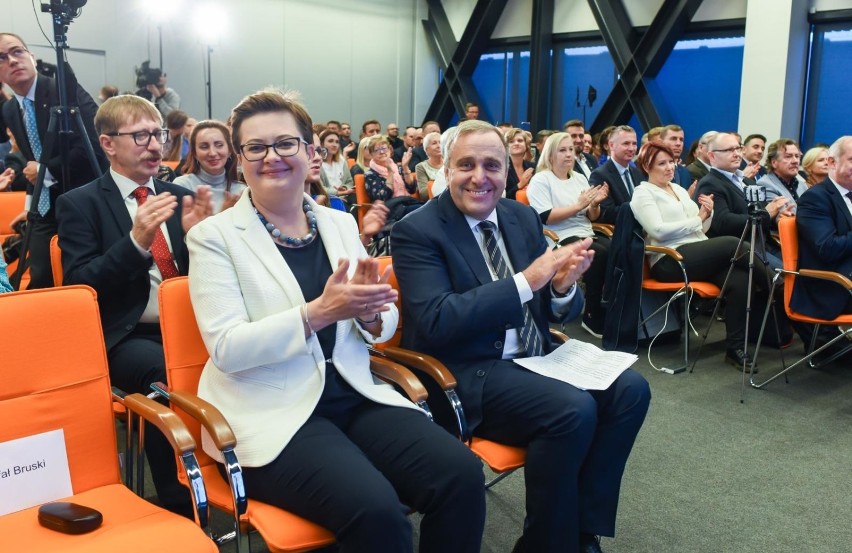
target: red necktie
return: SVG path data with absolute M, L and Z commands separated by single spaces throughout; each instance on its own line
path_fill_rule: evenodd
M 163 280 L 179 276 L 179 274 L 162 230 L 158 226 L 151 249 L 152 256 L 162 276 Z M 138 206 L 144 204 L 150 192 L 149 187 L 141 186 L 134 190 L 133 195 L 136 198 Z

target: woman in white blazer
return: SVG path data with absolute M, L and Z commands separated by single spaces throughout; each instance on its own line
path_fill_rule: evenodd
M 484 520 L 484 492 L 481 466 L 465 447 L 389 386 L 372 380 L 366 343 L 388 340 L 397 326 L 396 294 L 362 246 L 353 216 L 320 206 L 303 193 L 309 162 L 314 155 L 312 120 L 293 94 L 266 90 L 246 97 L 232 111 L 230 123 L 248 189 L 234 207 L 195 226 L 186 238 L 190 254 L 190 292 L 199 326 L 210 356 L 199 383 L 199 395 L 220 409 L 233 427 L 248 496 L 283 508 L 326 527 L 336 535 L 341 552 L 413 551 L 412 532 L 406 513 L 408 506 L 423 513 L 419 551 L 479 551 Z M 221 462 L 221 457 L 207 435 L 202 435 L 203 450 Z

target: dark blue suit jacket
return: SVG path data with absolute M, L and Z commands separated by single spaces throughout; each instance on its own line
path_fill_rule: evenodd
M 852 279 L 852 219 L 845 200 L 828 178 L 807 191 L 798 199 L 796 221 L 799 246 L 799 259 L 798 268 L 803 268 L 838 272 Z M 841 315 L 849 304 L 849 293 L 839 285 L 820 280 L 797 277 L 792 291 L 791 306 L 794 310 L 808 316 L 831 319 Z
M 154 259 L 142 257 L 130 239 L 132 221 L 121 194 L 111 175 L 109 171 L 100 178 L 60 196 L 57 202 L 58 233 L 62 256 L 64 284 L 84 284 L 96 289 L 106 345 L 108 350 L 134 329 L 147 304 L 150 291 L 149 269 Z M 188 274 L 189 259 L 181 223 L 182 197 L 193 194 L 186 188 L 154 179 L 154 186 L 157 193 L 168 191 L 177 197 L 178 205 L 175 213 L 166 223 L 175 260 L 181 276 Z
M 679 185 L 683 188 L 688 190 L 692 184 L 694 180 L 692 175 L 686 167 L 682 165 L 675 165 L 675 172 L 673 182 Z
M 627 191 L 622 178 L 618 170 L 611 159 L 593 171 L 588 179 L 591 186 L 595 186 L 606 182 L 609 186 L 609 195 L 601 204 L 601 214 L 595 222 L 615 224 L 619 205 L 630 202 L 631 196 Z M 640 185 L 645 179 L 644 173 L 634 166 L 630 164 L 629 169 L 634 188 Z
M 482 420 L 482 387 L 489 373 L 501 360 L 506 329 L 522 327 L 524 312 L 513 279 L 493 281 L 481 250 L 463 215 L 454 204 L 450 194 L 446 192 L 395 224 L 391 236 L 394 270 L 401 290 L 403 329 L 401 346 L 438 358 L 454 372 L 471 431 Z M 532 208 L 510 200 L 501 199 L 497 206 L 497 219 L 510 261 L 516 273 L 524 270 L 547 249 L 539 217 Z M 552 349 L 547 320 L 558 322 L 552 313 L 550 287 L 545 285 L 528 304 L 544 342 L 545 351 Z M 582 311 L 583 298 L 578 287 L 569 312 L 562 320 L 574 318 Z

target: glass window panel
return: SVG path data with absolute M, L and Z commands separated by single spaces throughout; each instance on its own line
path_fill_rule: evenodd
M 473 82 L 478 92 L 485 109 L 480 117 L 498 118 L 502 116 L 506 100 L 507 86 L 507 62 L 512 54 L 504 52 L 482 54 L 473 75 Z
M 852 58 L 852 23 L 847 23 L 818 26 L 813 34 L 811 69 L 806 99 L 806 108 L 803 137 L 803 148 L 808 148 L 818 143 L 830 144 L 841 136 L 850 133 L 849 121 L 852 117 L 852 105 L 849 100 L 849 91 L 852 86 L 852 73 L 849 69 Z
M 569 47 L 557 49 L 558 57 L 556 66 L 554 104 L 552 112 L 558 119 L 553 122 L 554 128 L 560 129 L 565 122 L 571 119 L 580 119 L 585 121 L 587 126 L 591 125 L 605 100 L 614 86 L 616 77 L 615 66 L 605 45 L 593 45 L 591 46 Z M 597 97 L 589 107 L 589 87 L 594 87 Z

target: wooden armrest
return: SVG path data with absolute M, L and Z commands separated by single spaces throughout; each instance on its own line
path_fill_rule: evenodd
M 226 419 L 216 407 L 193 394 L 181 391 L 171 391 L 169 395 L 169 401 L 176 406 L 184 411 L 201 424 L 207 431 L 213 440 L 218 450 L 233 449 L 236 445 L 237 441 L 232 429 Z
M 614 225 L 610 224 L 600 223 L 592 223 L 592 227 L 594 232 L 602 234 L 610 238 L 614 235 Z
M 551 240 L 555 243 L 559 243 L 559 238 L 557 233 L 550 229 L 543 229 L 543 233 L 545 237 Z
M 374 355 L 371 355 L 370 365 L 372 373 L 382 380 L 386 382 L 398 385 L 414 403 L 419 403 L 428 399 L 428 393 L 426 389 L 414 373 L 405 367 L 386 358 Z
M 186 426 L 177 414 L 173 411 L 151 399 L 139 393 L 135 393 L 126 396 L 123 401 L 127 409 L 139 415 L 147 421 L 157 427 L 166 437 L 173 448 L 181 454 L 190 453 L 195 450 L 196 445 L 194 440 Z
M 550 332 L 551 337 L 556 343 L 563 344 L 570 338 L 566 334 L 558 330 L 551 328 Z
M 807 269 L 799 269 L 799 275 L 805 277 L 826 280 L 834 282 L 842 286 L 848 290 L 852 290 L 852 280 L 845 276 L 837 272 Z
M 456 388 L 457 382 L 453 374 L 439 361 L 433 357 L 423 354 L 402 348 L 390 346 L 378 351 L 378 352 L 397 362 L 424 372 L 437 382 L 444 391 Z
M 681 262 L 683 259 L 682 255 L 676 250 L 672 248 L 661 246 L 645 245 L 645 253 L 659 253 L 667 255 L 675 259 L 676 261 Z

